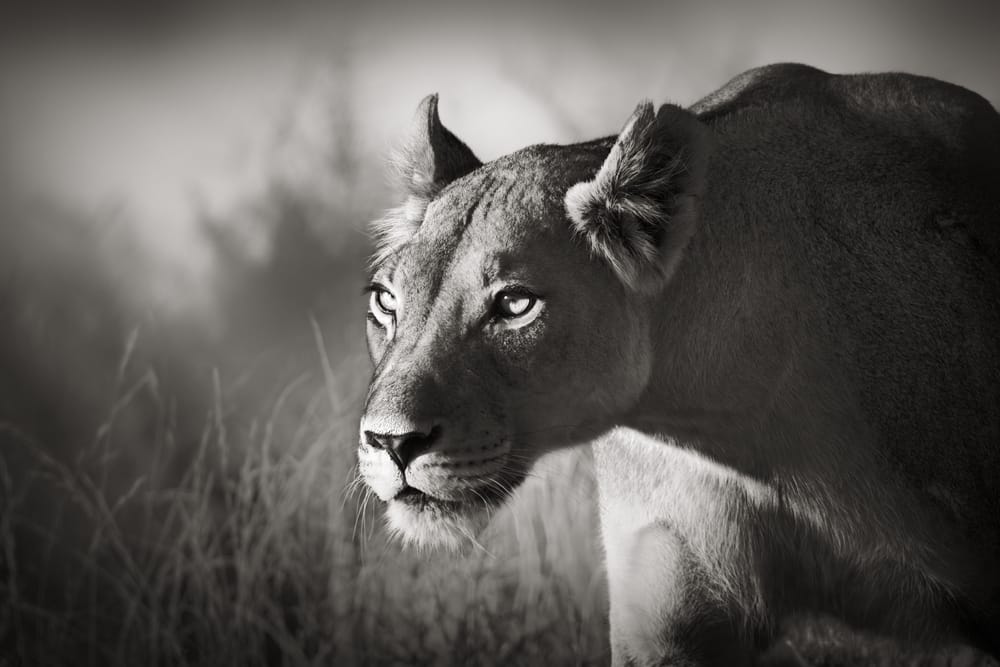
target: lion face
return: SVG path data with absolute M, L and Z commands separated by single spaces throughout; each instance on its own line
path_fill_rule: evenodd
M 590 439 L 613 426 L 640 396 L 648 379 L 651 353 L 646 296 L 618 277 L 613 264 L 602 260 L 581 236 L 567 210 L 567 191 L 595 175 L 612 146 L 610 141 L 566 147 L 532 147 L 483 166 L 438 120 L 433 96 L 422 103 L 414 134 L 400 164 L 411 197 L 375 226 L 379 244 L 371 282 L 367 330 L 369 352 L 375 367 L 361 422 L 358 454 L 361 475 L 377 496 L 388 504 L 389 526 L 408 543 L 456 547 L 471 540 L 493 510 L 524 480 L 533 462 L 546 451 Z

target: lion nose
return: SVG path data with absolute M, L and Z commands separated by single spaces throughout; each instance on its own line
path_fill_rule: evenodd
M 427 450 L 440 435 L 441 427 L 435 426 L 425 432 L 413 431 L 401 434 L 384 434 L 366 430 L 364 433 L 367 444 L 374 448 L 386 450 L 401 471 L 405 471 L 406 466 L 421 453 Z

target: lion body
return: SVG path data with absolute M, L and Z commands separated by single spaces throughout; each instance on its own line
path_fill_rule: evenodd
M 798 613 L 826 614 L 868 632 L 936 644 L 965 642 L 1000 651 L 1000 190 L 1000 117 L 982 98 L 957 86 L 909 75 L 834 76 L 804 66 L 781 65 L 748 72 L 693 107 L 697 125 L 679 109 L 627 125 L 597 175 L 592 153 L 604 154 L 611 142 L 584 144 L 550 188 L 557 191 L 592 177 L 565 200 L 577 236 L 591 233 L 591 261 L 605 282 L 616 272 L 627 287 L 593 288 L 609 312 L 618 307 L 619 348 L 608 342 L 615 330 L 598 323 L 581 346 L 569 384 L 586 385 L 579 368 L 591 372 L 588 413 L 605 409 L 599 424 L 566 441 L 593 438 L 611 599 L 612 650 L 616 664 L 743 664 L 773 641 L 785 618 Z M 614 190 L 640 169 L 624 161 L 650 141 L 626 141 L 628 135 L 657 126 L 692 128 L 663 152 L 696 154 L 670 176 L 690 175 L 676 190 L 670 225 L 602 267 L 594 257 L 619 239 L 648 230 L 649 194 Z M 543 255 L 536 239 L 524 250 L 524 223 L 506 222 L 513 238 L 490 236 L 527 257 Z M 673 255 L 653 271 L 640 263 L 647 246 Z M 609 357 L 634 368 L 635 381 L 604 369 Z M 590 287 L 574 256 L 554 262 Z M 481 184 L 490 164 L 446 188 L 440 199 L 465 182 Z M 638 202 L 609 215 L 602 207 L 632 195 Z M 515 411 L 524 407 L 493 395 L 489 400 Z M 532 396 L 562 391 L 532 387 Z M 552 147 L 548 154 L 562 157 L 568 148 Z M 517 160 L 502 167 L 517 176 Z M 608 219 L 623 226 L 608 235 Z M 516 339 L 525 351 L 537 341 Z M 556 215 L 537 205 L 533 215 Z

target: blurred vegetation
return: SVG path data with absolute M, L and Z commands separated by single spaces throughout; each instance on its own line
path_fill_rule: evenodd
M 549 459 L 482 538 L 482 550 L 459 558 L 442 554 L 405 553 L 384 538 L 379 510 L 355 476 L 354 451 L 361 398 L 370 372 L 363 346 L 364 237 L 330 249 L 316 231 L 359 211 L 343 210 L 280 183 L 270 185 L 252 205 L 270 233 L 266 261 L 247 257 L 226 222 L 206 216 L 201 223 L 214 260 L 214 326 L 164 313 L 132 288 L 146 266 L 122 212 L 113 208 L 88 217 L 43 199 L 7 198 L 0 233 L 0 498 L 0 665 L 76 665 L 537 664 L 595 664 L 607 662 L 605 595 L 595 537 L 592 486 L 586 453 L 570 453 Z

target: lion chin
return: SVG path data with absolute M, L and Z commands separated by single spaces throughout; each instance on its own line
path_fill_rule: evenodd
M 456 553 L 466 553 L 478 544 L 477 537 L 489 522 L 489 510 L 485 507 L 479 507 L 456 501 L 441 501 L 424 496 L 417 499 L 396 499 L 389 502 L 385 516 L 390 534 L 403 542 L 405 546 L 422 550 L 444 550 Z

